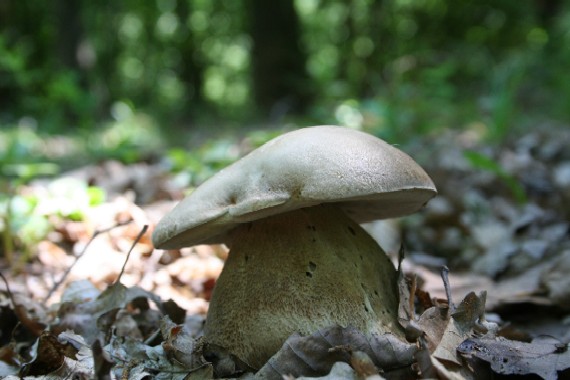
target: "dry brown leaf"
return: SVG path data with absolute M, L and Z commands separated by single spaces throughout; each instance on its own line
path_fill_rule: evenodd
M 484 307 L 486 294 L 483 292 L 478 296 L 473 293 L 469 293 L 459 305 L 448 322 L 441 340 L 433 354 L 435 358 L 460 365 L 461 364 L 456 351 L 458 346 L 465 340 L 471 337 L 478 323 L 483 321 Z
M 429 352 L 434 352 L 443 337 L 449 319 L 448 308 L 444 308 L 435 306 L 426 310 L 420 317 L 417 322 L 424 333 L 424 335 Z
M 433 355 L 435 358 L 460 365 L 461 364 L 457 356 L 456 349 L 465 339 L 469 338 L 468 329 L 466 332 L 457 321 L 453 319 L 450 319 L 447 325 L 443 336 Z
M 164 340 L 162 344 L 165 354 L 170 361 L 175 361 L 184 367 L 189 369 L 201 367 L 207 363 L 202 356 L 200 344 L 192 337 L 187 327 L 183 325 L 178 325 L 172 322 L 168 317 L 163 317 L 160 323 L 160 329 Z
M 502 338 L 489 339 L 485 338 L 473 338 L 465 341 L 456 349 L 464 359 L 473 364 L 477 360 L 488 362 L 495 373 L 505 375 L 521 375 L 536 374 L 546 380 L 557 380 L 560 372 L 565 371 L 567 375 L 570 371 L 570 353 L 567 342 L 563 344 L 543 343 L 527 343 L 507 340 Z
M 449 368 L 449 362 L 446 367 L 442 361 L 432 356 L 432 362 L 433 368 L 436 372 L 439 379 L 442 380 L 469 380 L 474 379 L 473 374 L 468 371 L 462 367 Z
M 378 370 L 375 366 L 371 359 L 365 352 L 359 351 L 353 351 L 351 355 L 350 362 L 352 367 L 356 372 L 359 377 L 366 378 L 375 375 L 379 375 Z
M 358 373 L 345 362 L 336 362 L 331 369 L 329 374 L 319 377 L 306 377 L 304 376 L 296 378 L 298 380 L 336 380 L 340 379 L 349 380 L 380 380 L 385 379 L 379 375 L 373 375 L 364 377 L 359 375 Z M 284 376 L 284 379 L 296 380 L 294 376 Z
M 45 331 L 38 340 L 36 353 L 34 359 L 21 368 L 20 375 L 28 377 L 30 376 L 39 379 L 59 379 L 71 377 L 71 375 L 81 377 L 89 376 L 93 371 L 93 362 L 91 352 L 82 337 L 70 332 L 64 332 L 56 336 L 51 332 Z
M 188 354 L 188 342 L 182 344 L 176 341 L 176 337 L 168 343 L 164 345 L 150 346 L 138 340 L 129 337 L 121 339 L 113 336 L 109 344 L 103 348 L 107 355 L 117 362 L 112 371 L 118 379 L 122 377 L 133 379 L 151 378 L 161 380 L 204 380 L 213 378 L 213 369 L 209 363 L 199 364 L 191 368 L 187 367 L 186 364 L 198 363 L 199 359 L 193 359 L 185 355 L 201 355 L 193 350 Z M 165 333 L 170 334 L 169 328 L 165 326 Z M 169 351 L 165 352 L 165 346 Z
M 293 335 L 286 341 L 281 349 L 257 372 L 256 377 L 266 379 L 280 379 L 285 375 L 323 376 L 329 373 L 335 362 L 350 362 L 350 352 L 361 351 L 367 354 L 372 360 L 374 365 L 386 373 L 394 369 L 409 368 L 414 360 L 413 356 L 417 350 L 416 346 L 402 341 L 390 334 L 375 336 L 368 338 L 351 326 L 346 328 L 336 325 L 318 331 L 310 336 L 304 337 L 297 335 Z
M 44 331 L 38 339 L 36 353 L 34 359 L 22 367 L 21 376 L 36 376 L 49 374 L 56 371 L 62 367 L 64 363 L 65 353 L 66 347 L 56 339 L 58 338 L 48 331 Z

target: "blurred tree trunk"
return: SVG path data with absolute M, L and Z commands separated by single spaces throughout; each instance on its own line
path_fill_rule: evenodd
M 11 108 L 15 108 L 17 103 L 16 100 L 19 94 L 16 88 L 14 75 L 10 75 L 11 79 L 9 80 L 4 79 L 0 80 L 0 111 L 4 111 Z M 10 20 L 14 18 L 12 2 L 11 0 L 6 0 L 0 3 L 0 33 L 4 38 L 3 44 L 8 44 L 10 40 L 11 29 Z
M 291 0 L 248 0 L 248 12 L 250 20 L 250 33 L 253 40 L 252 72 L 254 96 L 256 104 L 264 113 L 268 113 L 273 118 L 279 117 L 286 113 L 301 113 L 308 107 L 312 97 L 312 93 L 308 76 L 305 69 L 306 55 L 300 46 L 299 20 Z
M 535 4 L 538 11 L 538 16 L 540 21 L 542 25 L 548 28 L 552 25 L 553 19 L 561 13 L 559 13 L 562 8 L 562 2 L 559 0 L 535 0 Z
M 74 70 L 80 71 L 80 67 L 78 59 L 78 51 L 83 35 L 83 29 L 81 13 L 81 0 L 59 0 L 57 3 L 57 26 L 58 30 L 57 47 L 59 58 L 64 67 Z
M 118 27 L 113 19 L 118 14 L 124 13 L 124 6 L 122 2 L 117 2 L 113 0 L 99 0 L 96 2 L 87 2 L 83 5 L 85 14 L 91 16 L 85 18 L 86 28 L 88 32 L 88 36 L 94 45 L 96 63 L 90 71 L 91 87 L 90 91 L 97 95 L 96 112 L 97 118 L 107 118 L 110 106 L 116 98 L 127 98 L 127 95 L 119 92 L 116 88 L 122 81 L 120 72 L 117 61 L 120 56 L 123 48 L 119 41 L 117 30 Z
M 178 45 L 178 49 L 182 57 L 183 64 L 180 70 L 180 79 L 186 85 L 189 100 L 192 104 L 192 108 L 203 105 L 202 91 L 203 81 L 203 69 L 196 60 L 196 50 L 198 50 L 191 31 L 189 28 L 184 28 Z M 189 1 L 179 1 L 176 8 L 176 12 L 179 19 L 184 24 L 190 15 L 191 11 Z

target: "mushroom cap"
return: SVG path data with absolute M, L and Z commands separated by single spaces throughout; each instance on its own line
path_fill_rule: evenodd
M 407 215 L 417 211 L 437 193 L 433 182 L 422 168 L 408 155 L 378 138 L 367 133 L 336 126 L 316 126 L 290 132 L 273 139 L 216 174 L 197 188 L 160 221 L 153 232 L 152 241 L 157 248 L 173 249 L 201 244 L 231 243 L 231 232 L 238 225 L 285 212 L 324 203 L 333 203 L 358 223 Z

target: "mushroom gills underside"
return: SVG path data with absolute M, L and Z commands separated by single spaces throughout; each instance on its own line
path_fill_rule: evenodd
M 398 299 L 396 270 L 387 256 L 367 232 L 334 205 L 320 205 L 293 211 L 244 224 L 235 231 L 228 259 L 215 287 L 208 313 L 205 329 L 205 339 L 208 344 L 222 347 L 254 369 L 260 368 L 282 345 L 287 338 L 294 333 L 309 335 L 320 329 L 336 324 L 355 327 L 367 335 L 389 333 L 404 336 L 397 320 Z

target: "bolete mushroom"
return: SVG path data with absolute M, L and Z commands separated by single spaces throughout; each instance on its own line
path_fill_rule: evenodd
M 435 186 L 423 169 L 406 154 L 374 136 L 362 132 L 335 126 L 318 126 L 297 130 L 277 137 L 207 180 L 162 219 L 153 233 L 153 242 L 157 248 L 177 248 L 206 243 L 226 243 L 230 248 L 229 256 L 214 289 L 205 326 L 205 341 L 214 346 L 222 347 L 252 368 L 260 368 L 282 345 L 292 333 L 307 335 L 334 324 L 352 325 L 367 335 L 389 333 L 404 336 L 397 320 L 398 298 L 396 269 L 381 248 L 358 224 L 378 219 L 397 217 L 415 212 L 436 194 Z

